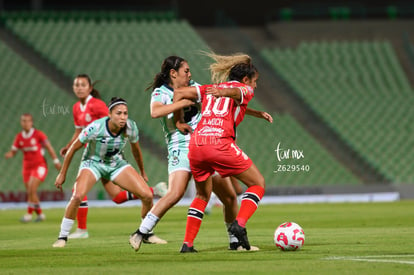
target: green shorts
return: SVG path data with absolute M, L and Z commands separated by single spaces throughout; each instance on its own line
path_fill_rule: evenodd
M 87 159 L 88 160 L 83 160 L 80 165 L 79 172 L 79 174 L 81 170 L 86 169 L 90 170 L 94 175 L 97 181 L 101 178 L 103 178 L 112 181 L 127 167 L 131 165 L 125 160 L 121 160 L 116 162 L 109 163 L 105 162 L 101 162 L 93 160 Z
M 174 148 L 169 148 L 168 153 L 168 173 L 170 174 L 174 172 L 179 170 L 191 172 L 188 156 L 188 152 L 189 152 L 188 146 L 178 146 Z

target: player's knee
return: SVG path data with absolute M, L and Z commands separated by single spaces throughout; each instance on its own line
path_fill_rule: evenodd
M 237 197 L 236 195 L 232 196 L 234 195 L 230 195 L 228 196 L 224 197 L 226 198 L 221 198 L 220 200 L 226 208 L 227 207 L 231 207 L 235 205 L 236 203 L 237 205 Z
M 72 201 L 76 204 L 80 205 L 82 203 L 83 199 L 85 196 L 85 194 L 81 194 L 76 192 L 72 194 L 72 196 L 71 201 Z
M 169 190 L 165 196 L 168 201 L 173 205 L 177 203 L 184 195 L 184 192 L 186 191 L 178 190 L 171 189 L 173 190 Z
M 151 191 L 149 190 L 147 191 L 141 193 L 143 194 L 140 194 L 140 195 L 142 203 L 146 204 L 151 203 L 153 199 L 153 195 Z M 136 196 L 139 195 L 139 194 L 136 194 Z
M 261 175 L 257 177 L 256 181 L 256 185 L 260 186 L 261 187 L 265 188 L 265 180 L 263 176 L 264 175 L 259 174 Z

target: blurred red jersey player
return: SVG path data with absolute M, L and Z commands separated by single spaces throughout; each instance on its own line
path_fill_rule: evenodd
M 22 171 L 23 179 L 26 188 L 28 205 L 27 212 L 21 219 L 22 222 L 28 222 L 32 221 L 32 216 L 33 210 L 38 215 L 35 221 L 43 221 L 45 217 L 40 206 L 40 201 L 37 192 L 38 187 L 45 179 L 48 172 L 48 168 L 44 154 L 44 148 L 46 148 L 53 160 L 56 169 L 60 170 L 61 166 L 60 162 L 46 135 L 41 131 L 33 127 L 33 118 L 31 114 L 23 114 L 20 119 L 20 123 L 23 131 L 16 135 L 16 136 L 10 151 L 5 154 L 5 158 L 8 159 L 15 156 L 19 149 L 23 152 L 23 167 Z

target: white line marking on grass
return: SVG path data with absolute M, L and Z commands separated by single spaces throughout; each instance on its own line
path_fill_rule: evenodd
M 410 261 L 404 260 L 398 260 L 398 258 L 402 258 L 413 257 L 414 259 L 414 255 L 373 255 L 371 256 L 353 256 L 355 257 L 349 256 L 336 256 L 324 258 L 322 259 L 327 260 L 345 260 L 352 261 L 373 262 L 392 263 L 407 264 L 414 265 L 414 260 Z

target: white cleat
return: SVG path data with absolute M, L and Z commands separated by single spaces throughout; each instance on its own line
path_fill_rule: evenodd
M 166 183 L 164 182 L 159 182 L 153 187 L 154 195 L 161 197 L 165 196 L 167 194 L 168 188 Z
M 32 221 L 32 215 L 30 214 L 25 214 L 20 220 L 20 222 L 24 223 L 28 223 Z
M 61 248 L 65 247 L 66 243 L 66 240 L 64 239 L 58 239 L 52 246 L 55 248 Z
M 149 244 L 167 244 L 167 241 L 160 238 L 153 233 L 148 233 L 150 234 L 145 234 L 143 238 L 143 242 Z
M 140 248 L 141 244 L 143 240 L 143 235 L 137 231 L 130 236 L 129 241 L 129 242 L 133 249 L 137 252 Z
M 236 242 L 232 242 L 232 244 L 231 242 L 228 249 L 230 250 L 237 251 L 258 251 L 260 250 L 259 247 L 254 246 L 250 246 L 250 250 L 245 249 L 240 243 Z
M 260 249 L 258 247 L 254 246 L 250 246 L 250 250 L 247 250 L 240 245 L 241 246 L 238 246 L 236 250 L 239 251 L 259 251 Z
M 68 237 L 70 239 L 84 239 L 89 237 L 89 235 L 87 229 L 81 229 L 77 228 L 75 232 L 71 233 Z

